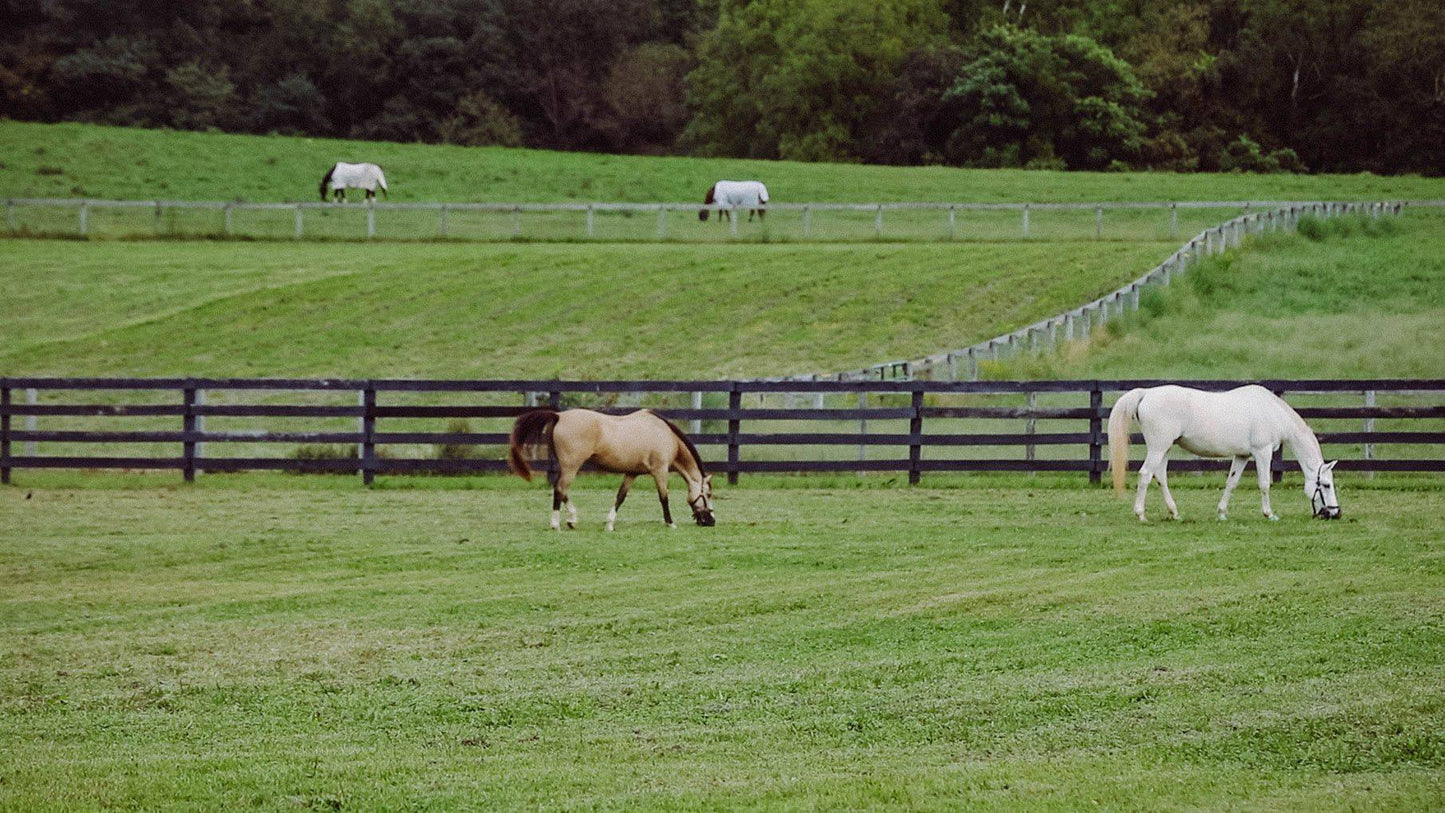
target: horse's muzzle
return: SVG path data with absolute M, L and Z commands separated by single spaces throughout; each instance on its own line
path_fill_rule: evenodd
M 1343 514 L 1339 508 L 1330 508 L 1326 507 L 1314 513 L 1316 518 L 1328 520 L 1338 520 L 1342 518 Z
M 711 511 L 702 511 L 700 512 L 694 512 L 694 518 L 697 525 L 704 527 L 713 527 L 716 523 L 714 515 Z
M 710 212 L 706 209 L 701 209 L 698 214 L 700 221 L 708 221 Z

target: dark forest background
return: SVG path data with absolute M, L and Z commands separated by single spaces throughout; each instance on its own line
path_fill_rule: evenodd
M 1211 171 L 1445 172 L 1445 3 L 1440 0 L 1046 0 L 93 0 L 0 0 L 0 115 L 24 120 L 77 120 L 143 126 L 617 152 L 997 167 Z

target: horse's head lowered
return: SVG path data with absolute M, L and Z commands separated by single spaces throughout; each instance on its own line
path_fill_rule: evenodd
M 708 191 L 705 197 L 704 204 L 714 204 L 716 201 L 715 195 L 716 183 Z M 699 220 L 704 222 L 708 220 L 710 213 L 710 209 L 704 208 L 699 210 Z
M 705 527 L 711 527 L 715 525 L 715 518 L 713 512 L 711 481 L 712 476 L 708 474 L 701 477 L 700 481 L 688 484 L 688 502 L 693 512 L 694 519 L 697 525 Z
M 1307 477 L 1305 487 L 1306 493 L 1310 496 L 1313 516 L 1324 519 L 1340 519 L 1342 515 L 1334 484 L 1332 471 L 1338 461 L 1332 461 L 1326 464 L 1321 464 L 1311 477 Z

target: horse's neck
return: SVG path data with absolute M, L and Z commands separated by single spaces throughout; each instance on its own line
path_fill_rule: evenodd
M 1284 434 L 1284 441 L 1289 447 L 1302 471 L 1307 475 L 1314 473 L 1324 463 L 1321 447 L 1315 434 L 1293 410 L 1289 408 L 1288 415 L 1290 423 Z
M 677 448 L 673 465 L 676 470 L 691 484 L 695 482 L 700 483 L 702 479 L 701 463 L 694 456 L 684 441 L 680 438 L 676 438 Z

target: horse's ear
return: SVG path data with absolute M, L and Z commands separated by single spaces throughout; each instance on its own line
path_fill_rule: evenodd
M 1335 460 L 1330 462 L 1325 466 L 1325 470 L 1333 470 L 1339 461 Z

